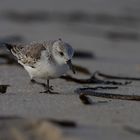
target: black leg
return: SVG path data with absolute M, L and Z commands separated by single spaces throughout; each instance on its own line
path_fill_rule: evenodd
M 53 90 L 53 86 L 50 86 L 49 84 L 49 80 L 47 80 L 47 87 L 48 89 Z

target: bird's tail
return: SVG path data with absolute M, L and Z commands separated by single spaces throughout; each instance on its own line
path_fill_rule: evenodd
M 17 55 L 19 51 L 20 50 L 16 47 L 17 46 L 9 43 L 4 43 L 4 44 L 7 48 L 14 56 L 18 57 L 18 55 Z
M 7 48 L 10 52 L 13 48 L 13 45 L 12 45 L 8 43 L 4 43 L 4 44 Z

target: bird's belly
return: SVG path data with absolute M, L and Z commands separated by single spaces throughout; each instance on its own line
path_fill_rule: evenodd
M 42 64 L 38 65 L 34 68 L 28 67 L 25 68 L 28 72 L 31 77 L 32 78 L 36 78 L 47 79 L 51 79 L 59 77 L 67 72 L 68 68 L 68 66 L 66 65 L 56 65 L 58 66 L 53 65 L 49 65 L 45 64 L 47 65 L 40 65 Z

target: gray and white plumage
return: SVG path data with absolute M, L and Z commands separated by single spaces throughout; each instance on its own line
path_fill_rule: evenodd
M 72 69 L 74 73 L 74 71 L 72 68 L 72 66 L 70 62 L 73 56 L 74 52 L 73 48 L 67 43 L 62 41 L 63 40 L 59 39 L 57 40 L 49 41 L 45 41 L 41 43 L 33 42 L 29 44 L 5 44 L 7 48 L 11 51 L 13 55 L 17 57 L 18 63 L 19 63 L 26 69 L 29 74 L 31 78 L 31 79 L 36 78 L 46 79 L 47 80 L 59 77 L 64 74 L 70 69 Z

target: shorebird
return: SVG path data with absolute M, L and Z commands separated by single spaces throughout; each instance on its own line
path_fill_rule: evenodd
M 45 91 L 40 93 L 57 93 L 52 91 L 53 89 L 53 87 L 49 85 L 49 80 L 52 79 L 57 78 L 61 76 L 66 73 L 69 69 L 73 71 L 74 74 L 75 72 L 75 71 L 71 62 L 74 52 L 73 48 L 69 44 L 65 42 L 60 39 L 56 40 L 48 41 L 45 41 L 41 43 L 34 42 L 27 44 L 13 44 L 5 43 L 5 45 L 16 58 L 17 58 L 18 62 L 19 63 L 23 66 L 28 73 L 30 77 L 32 83 L 37 83 L 42 85 L 45 87 Z M 36 81 L 35 82 L 35 78 L 43 79 L 47 80 L 47 84 L 40 83 Z

